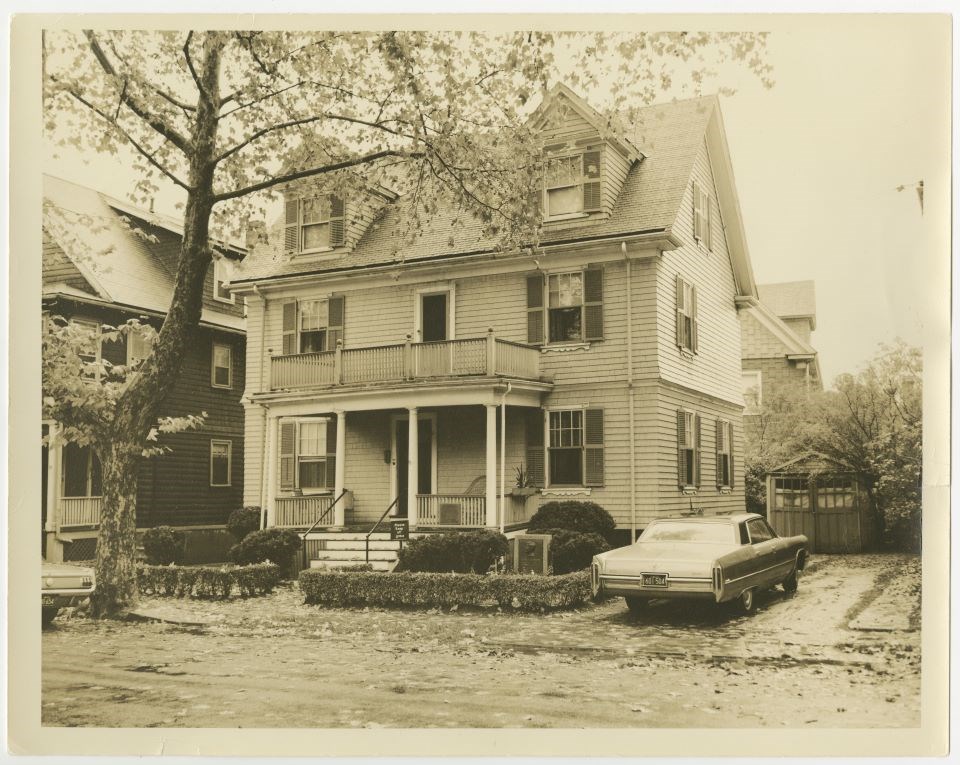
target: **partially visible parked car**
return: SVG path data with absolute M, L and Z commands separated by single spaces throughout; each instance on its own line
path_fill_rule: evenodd
M 43 561 L 42 566 L 42 626 L 48 626 L 63 607 L 74 605 L 91 595 L 95 590 L 95 577 L 92 568 L 66 564 L 56 564 Z
M 594 596 L 622 595 L 631 611 L 638 612 L 653 598 L 702 598 L 721 603 L 735 600 L 744 613 L 754 610 L 754 596 L 757 591 L 781 584 L 787 592 L 796 592 L 799 575 L 805 564 L 807 553 L 807 538 L 803 535 L 779 538 L 763 517 L 756 514 L 741 513 L 727 516 L 667 518 L 652 521 L 634 544 L 594 556 L 591 571 Z

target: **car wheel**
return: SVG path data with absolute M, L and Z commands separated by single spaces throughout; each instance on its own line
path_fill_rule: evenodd
M 57 615 L 59 611 L 59 607 L 51 607 L 42 607 L 42 626 L 45 627 L 49 626 Z
M 788 593 L 795 593 L 798 588 L 799 569 L 795 567 L 791 573 L 782 583 L 783 589 Z
M 745 614 L 749 614 L 753 612 L 755 606 L 754 593 L 754 589 L 751 588 L 743 591 L 737 601 L 740 611 Z
M 630 596 L 625 596 L 626 605 L 632 614 L 639 614 L 646 610 L 648 603 L 648 599 L 646 598 Z

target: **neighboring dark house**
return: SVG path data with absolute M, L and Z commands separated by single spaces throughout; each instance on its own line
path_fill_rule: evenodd
M 243 301 L 235 299 L 221 287 L 246 250 L 231 245 L 211 267 L 205 282 L 202 319 L 188 346 L 182 372 L 161 413 L 166 416 L 208 413 L 202 429 L 160 437 L 170 453 L 143 460 L 138 477 L 137 528 L 171 524 L 187 530 L 187 554 L 194 561 L 219 557 L 226 537 L 222 529 L 230 512 L 242 504 L 244 440 L 243 409 L 239 402 L 245 386 L 245 311 Z M 47 176 L 44 185 L 42 294 L 43 312 L 75 322 L 116 325 L 135 317 L 158 330 L 171 299 L 182 231 L 176 221 L 135 207 L 85 187 Z M 56 440 L 57 423 L 43 422 L 43 433 L 53 438 L 43 449 L 43 521 L 44 553 L 48 560 L 79 560 L 93 558 L 101 503 L 102 482 L 99 460 L 90 449 Z M 97 352 L 110 364 L 125 364 L 150 352 L 147 344 L 138 338 L 130 342 L 101 342 Z

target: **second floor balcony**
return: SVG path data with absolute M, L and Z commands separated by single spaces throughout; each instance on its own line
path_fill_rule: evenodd
M 491 330 L 485 337 L 416 343 L 409 340 L 405 343 L 312 353 L 271 356 L 270 389 L 274 391 L 357 384 L 397 382 L 457 377 L 509 377 L 535 381 L 540 380 L 540 351 L 535 347 L 496 338 Z

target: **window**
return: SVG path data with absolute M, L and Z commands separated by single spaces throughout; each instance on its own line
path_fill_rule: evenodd
M 549 342 L 561 342 L 582 339 L 583 276 L 581 272 L 555 274 L 548 277 Z
M 808 510 L 810 506 L 810 495 L 807 477 L 788 476 L 786 477 L 775 477 L 774 482 L 774 489 L 773 508 L 779 510 Z
M 603 411 L 599 409 L 571 409 L 548 411 L 549 446 L 549 482 L 551 486 L 603 486 Z
M 694 207 L 694 238 L 709 250 L 711 249 L 711 197 L 703 187 L 695 183 L 693 187 Z
M 283 420 L 280 424 L 280 490 L 285 491 L 324 491 L 332 488 L 335 476 L 336 422 L 326 418 L 304 418 L 296 420 Z
M 212 350 L 211 377 L 211 386 L 219 388 L 232 388 L 232 346 L 219 343 L 213 343 Z
M 763 518 L 754 518 L 747 521 L 747 528 L 751 544 L 756 544 L 774 539 L 776 535 L 767 523 Z
M 697 293 L 696 287 L 685 281 L 678 274 L 676 282 L 677 317 L 676 336 L 676 341 L 679 348 L 696 354 L 698 347 Z
M 718 419 L 716 423 L 716 473 L 717 487 L 721 489 L 728 489 L 734 486 L 733 466 L 733 426 L 731 422 Z
M 127 335 L 126 343 L 127 357 L 127 365 L 133 367 L 137 366 L 150 354 L 154 340 L 154 335 L 147 336 L 142 330 L 132 330 Z
M 298 353 L 323 352 L 326 348 L 326 334 L 327 304 L 325 300 L 305 300 L 300 303 L 299 310 L 299 330 Z
M 344 245 L 345 235 L 345 206 L 341 199 L 332 195 L 323 195 L 309 198 L 288 200 L 285 209 L 285 224 L 284 249 L 287 254 L 306 254 L 326 251 Z
M 283 305 L 283 355 L 332 351 L 336 349 L 337 341 L 343 338 L 344 307 L 345 299 L 341 296 L 332 296 L 326 299 L 314 298 L 288 302 Z
M 90 497 L 102 495 L 102 470 L 100 461 L 91 446 L 82 446 L 74 442 L 69 442 L 63 445 L 62 454 L 62 484 L 61 489 L 63 497 Z
M 527 277 L 527 331 L 529 343 L 540 345 L 546 341 L 550 343 L 564 343 L 602 340 L 604 335 L 603 300 L 603 268 L 591 266 L 583 270 L 547 275 L 538 274 Z
M 817 509 L 851 509 L 855 507 L 857 495 L 856 486 L 852 478 L 842 477 L 820 477 L 817 482 Z
M 588 151 L 580 154 L 550 158 L 546 161 L 545 176 L 545 201 L 547 218 L 560 218 L 601 210 L 601 151 Z
M 81 361 L 84 365 L 82 375 L 84 379 L 100 379 L 101 367 L 101 357 L 100 326 L 99 322 L 81 319 L 73 319 L 69 322 L 79 328 L 83 338 L 83 343 L 80 349 L 79 354 Z
M 214 260 L 214 274 L 213 295 L 216 300 L 229 303 L 234 303 L 234 295 L 224 288 L 224 284 L 230 281 L 234 274 L 234 263 L 226 257 L 219 257 Z
M 751 370 L 742 372 L 742 384 L 745 407 L 745 413 L 751 414 L 755 414 L 759 412 L 762 402 L 762 376 L 760 371 Z
M 701 468 L 701 424 L 700 417 L 694 413 L 678 409 L 677 413 L 678 447 L 678 484 L 680 488 L 685 490 L 698 488 L 700 484 Z
M 232 441 L 228 440 L 210 440 L 210 485 L 214 487 L 226 487 L 231 486 Z

